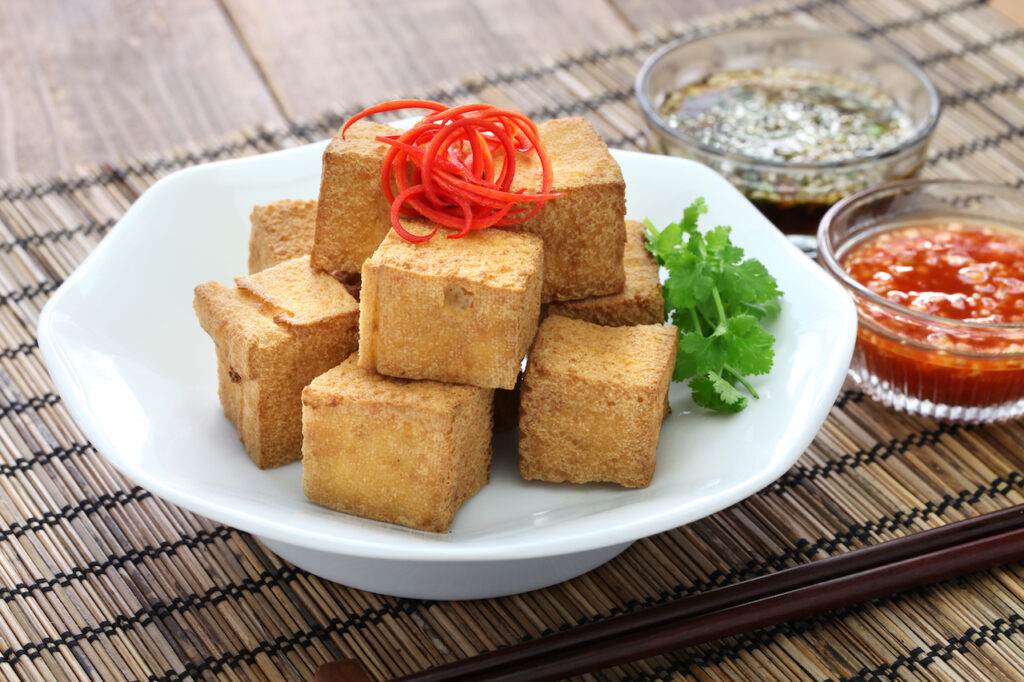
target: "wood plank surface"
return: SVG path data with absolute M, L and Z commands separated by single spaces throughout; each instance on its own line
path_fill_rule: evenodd
M 0 3 L 0 180 L 28 173 L 43 177 L 81 165 L 156 153 L 173 146 L 209 140 L 242 127 L 312 117 L 333 106 L 381 100 L 472 73 L 542 63 L 546 57 L 627 40 L 643 29 L 688 22 L 708 13 L 756 4 L 756 0 L 398 0 L 385 3 L 366 0 L 158 0 L 140 3 L 130 0 L 18 0 Z M 1024 22 L 1024 4 L 1016 0 L 991 0 L 994 7 L 1018 24 Z M 954 0 L 934 0 L 936 8 Z
M 282 120 L 279 110 L 217 0 L 90 0 L 84 3 L 55 0 L 15 0 L 0 3 L 0 177 L 10 178 L 23 173 L 51 174 L 84 162 L 138 155 L 191 141 L 211 139 L 255 122 Z
M 626 40 L 650 25 L 757 2 L 753 0 L 459 0 L 345 0 L 154 0 L 140 3 L 132 0 L 16 0 L 0 3 L 0 180 L 28 173 L 43 177 L 79 166 L 154 153 L 188 142 L 203 142 L 241 127 L 316 116 L 330 106 L 374 101 L 477 72 L 541 63 L 545 57 Z
M 350 0 L 342 5 L 331 0 L 223 0 L 243 39 L 285 112 L 295 118 L 313 116 L 330 106 L 375 101 L 476 72 L 516 66 L 566 51 L 627 40 L 633 32 L 611 5 L 604 1 L 496 0 L 393 0 L 383 4 L 374 0 Z

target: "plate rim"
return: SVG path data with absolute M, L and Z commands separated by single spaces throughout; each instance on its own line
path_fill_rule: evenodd
M 101 456 L 124 476 L 157 496 L 193 512 L 257 536 L 263 536 L 305 548 L 337 554 L 390 560 L 478 562 L 523 559 L 572 554 L 630 542 L 675 528 L 728 508 L 777 480 L 799 459 L 822 426 L 841 388 L 852 353 L 856 330 L 855 305 L 837 283 L 796 249 L 773 225 L 774 238 L 784 243 L 795 259 L 806 259 L 807 271 L 835 293 L 836 304 L 847 309 L 839 318 L 847 323 L 837 331 L 835 356 L 845 359 L 834 363 L 842 368 L 831 372 L 818 392 L 822 397 L 815 403 L 816 411 L 809 421 L 815 425 L 807 430 L 806 442 L 794 443 L 792 452 L 764 468 L 760 474 L 707 498 L 697 510 L 687 508 L 684 514 L 673 507 L 616 525 L 611 533 L 606 527 L 573 534 L 571 542 L 547 537 L 540 543 L 522 543 L 510 546 L 503 542 L 443 542 L 445 535 L 402 528 L 414 542 L 376 541 L 339 537 L 325 538 L 321 533 L 303 532 L 293 524 L 265 518 L 192 494 L 173 485 L 165 485 L 150 473 L 109 452 L 115 450 L 79 399 L 68 399 L 68 395 L 78 395 L 73 368 L 51 330 L 64 295 L 76 288 L 140 211 L 169 184 L 189 175 L 258 161 L 264 163 L 290 156 L 303 156 L 325 147 L 327 140 L 250 157 L 220 160 L 172 172 L 147 188 L 44 305 L 37 322 L 37 336 L 44 363 L 71 416 Z M 689 164 L 727 185 L 744 201 L 748 201 L 715 171 L 694 161 L 627 150 L 612 150 L 613 156 L 642 157 L 651 161 Z

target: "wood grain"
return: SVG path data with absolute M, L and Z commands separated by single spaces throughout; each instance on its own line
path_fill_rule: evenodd
M 216 0 L 161 0 L 139 4 L 130 0 L 94 0 L 74 3 L 55 0 L 0 2 L 0 178 L 27 172 L 51 174 L 87 160 L 98 161 L 126 155 L 132 156 L 195 140 L 211 139 L 253 122 L 282 120 L 278 109 Z
M 335 104 L 368 103 L 471 73 L 538 62 L 542 57 L 582 48 L 629 39 L 633 33 L 610 4 L 603 1 L 579 0 L 523 0 L 513 3 L 502 0 L 393 0 L 384 4 L 373 0 L 351 0 L 342 6 L 331 0 L 223 0 L 241 35 L 285 112 L 291 117 L 310 117 Z
M 643 30 L 694 21 L 709 13 L 760 4 L 758 0 L 522 0 L 393 0 L 385 4 L 370 0 L 158 0 L 142 3 L 125 0 L 18 0 L 0 3 L 0 180 L 29 173 L 45 177 L 81 164 L 156 153 L 187 142 L 201 142 L 247 126 L 314 117 L 329 107 L 377 101 L 471 73 L 543 63 L 545 57 L 626 40 Z M 1024 4 L 1016 0 L 992 0 L 992 6 L 1019 25 L 1024 25 Z

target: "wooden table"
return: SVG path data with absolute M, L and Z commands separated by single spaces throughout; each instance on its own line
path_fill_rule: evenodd
M 162 150 L 187 142 L 206 141 L 244 126 L 310 118 L 334 103 L 375 102 L 470 73 L 531 63 L 544 56 L 626 40 L 644 29 L 756 3 L 752 0 L 396 0 L 381 4 L 373 0 L 152 0 L 98 0 L 84 3 L 18 0 L 0 4 L 0 180 L 25 174 L 48 175 L 88 162 L 100 162 Z M 1015 0 L 995 0 L 992 4 L 1019 22 L 1024 22 L 1024 8 Z
M 97 162 L 162 150 L 187 142 L 206 141 L 244 126 L 315 116 L 331 104 L 378 101 L 479 71 L 534 62 L 543 56 L 626 40 L 645 27 L 753 3 L 749 0 L 397 0 L 381 4 L 373 0 L 153 0 L 98 0 L 83 3 L 17 0 L 0 4 L 0 180 L 30 173 L 46 176 L 85 162 Z

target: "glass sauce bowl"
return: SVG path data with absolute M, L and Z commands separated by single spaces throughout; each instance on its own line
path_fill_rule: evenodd
M 825 214 L 818 233 L 819 262 L 849 291 L 858 309 L 858 336 L 849 375 L 872 398 L 902 411 L 951 422 L 978 423 L 1012 420 L 1024 415 L 1024 323 L 998 323 L 940 317 L 891 301 L 849 275 L 845 262 L 853 250 L 882 233 L 914 225 L 944 225 L 947 230 L 984 228 L 998 231 L 1024 244 L 1024 194 L 1006 186 L 951 180 L 909 180 L 874 188 L 840 201 Z M 1024 257 L 1015 262 L 1019 281 L 1024 279 Z
M 924 162 L 928 141 L 940 116 L 941 102 L 935 87 L 917 66 L 895 53 L 856 37 L 793 27 L 776 27 L 737 30 L 668 44 L 649 58 L 637 76 L 635 91 L 648 126 L 651 151 L 694 159 L 716 170 L 736 186 L 783 232 L 813 235 L 824 212 L 839 199 L 866 188 L 914 175 Z M 905 134 L 889 146 L 866 153 L 815 161 L 801 161 L 739 154 L 726 143 L 714 144 L 675 126 L 661 109 L 674 94 L 719 75 L 743 71 L 766 72 L 787 69 L 860 84 L 889 98 L 908 120 Z

